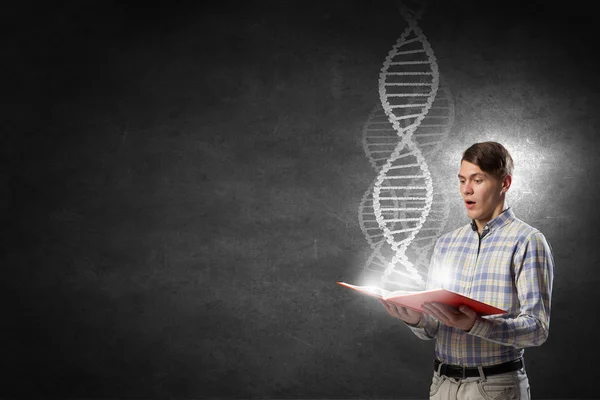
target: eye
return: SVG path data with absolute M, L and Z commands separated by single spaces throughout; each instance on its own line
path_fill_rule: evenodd
M 480 179 L 478 179 L 474 181 L 478 184 L 479 184 L 483 181 Z

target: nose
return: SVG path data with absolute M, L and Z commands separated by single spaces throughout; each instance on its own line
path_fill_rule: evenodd
M 472 185 L 468 183 L 464 183 L 462 189 L 462 193 L 465 195 L 469 195 L 473 193 L 472 186 Z

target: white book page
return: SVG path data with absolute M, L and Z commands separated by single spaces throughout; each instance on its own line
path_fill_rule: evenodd
M 391 293 L 390 292 L 384 289 L 378 287 L 372 286 L 362 286 L 361 289 L 365 291 L 369 292 L 381 297 L 385 297 L 389 295 Z
M 388 298 L 404 295 L 419 293 L 423 292 L 424 291 L 416 290 L 398 290 L 394 291 L 385 293 L 387 294 L 383 297 Z
M 380 297 L 384 297 L 389 295 L 390 293 L 389 291 L 375 286 L 364 286 L 354 285 L 344 282 L 340 282 L 344 285 L 355 289 L 359 291 L 366 292 Z
M 397 296 L 407 295 L 420 293 L 424 293 L 437 291 L 441 289 L 442 288 L 434 288 L 436 289 L 420 290 L 404 290 L 388 291 L 385 297 L 389 298 Z

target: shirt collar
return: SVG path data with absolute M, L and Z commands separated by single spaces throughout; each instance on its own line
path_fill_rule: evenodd
M 515 218 L 514 211 L 509 207 L 502 211 L 499 215 L 488 222 L 483 228 L 483 233 L 484 235 L 504 225 Z M 471 227 L 473 231 L 477 231 L 477 225 L 473 219 L 471 222 Z

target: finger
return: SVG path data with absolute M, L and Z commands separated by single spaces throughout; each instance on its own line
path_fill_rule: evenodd
M 393 315 L 391 308 L 391 304 L 390 306 L 385 300 L 381 299 L 379 299 L 379 301 L 384 307 L 388 313 L 388 314 Z
M 398 311 L 394 304 L 389 303 L 382 299 L 380 299 L 380 302 L 383 304 L 387 311 L 389 315 L 396 318 L 400 318 Z
M 447 316 L 430 303 L 426 304 L 424 304 L 423 307 L 428 313 L 429 314 L 440 321 L 446 325 L 449 325 L 449 321 Z
M 431 307 L 429 303 L 426 303 L 422 305 L 422 307 L 426 314 L 430 315 L 437 318 L 437 314 L 436 316 L 437 310 Z
M 392 306 L 395 312 L 400 315 L 405 315 L 404 307 L 394 304 L 392 304 Z
M 446 325 L 450 326 L 454 326 L 455 322 L 456 315 L 450 311 L 445 308 L 441 307 L 437 304 L 432 304 L 432 307 L 434 307 L 441 321 Z
M 459 311 L 471 318 L 476 317 L 477 315 L 476 311 L 469 307 L 465 305 L 461 305 L 459 308 Z
M 423 313 L 421 312 L 408 307 L 402 307 L 402 310 L 405 315 L 410 318 L 415 318 L 413 317 L 419 316 L 420 317 Z
M 398 308 L 398 313 L 404 320 L 408 319 L 412 319 L 414 316 L 409 312 L 410 308 L 409 308 L 401 306 L 399 307 Z
M 435 309 L 438 314 L 443 316 L 444 319 L 450 321 L 455 322 L 456 317 L 457 319 L 458 314 L 456 313 L 450 308 L 443 304 L 439 303 L 431 303 L 432 310 L 433 309 Z
M 450 317 L 450 316 L 455 315 L 460 315 L 460 313 L 456 307 L 450 306 L 446 304 L 437 302 L 433 302 L 432 305 L 442 312 Z
M 401 319 L 405 318 L 405 316 L 402 312 L 401 307 L 399 307 L 393 304 L 391 304 L 390 307 L 394 316 Z
M 421 310 L 405 307 L 408 315 L 412 317 L 419 316 L 417 317 L 421 317 L 425 312 Z
M 436 310 L 437 314 L 440 316 L 441 320 L 445 325 L 453 327 L 457 327 L 459 323 L 468 317 L 464 314 L 460 312 L 453 307 L 442 303 L 435 302 L 431 304 L 431 308 Z

